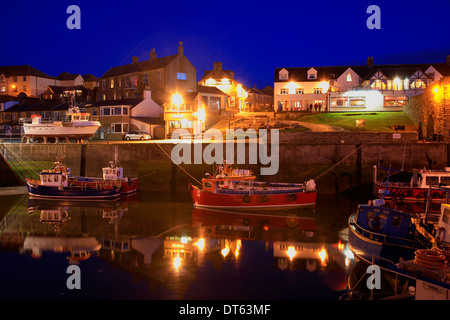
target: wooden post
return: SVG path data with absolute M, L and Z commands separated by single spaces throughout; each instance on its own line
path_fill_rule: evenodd
M 171 162 L 171 193 L 172 195 L 176 195 L 177 191 L 177 166 L 175 163 Z
M 361 185 L 362 183 L 361 164 L 361 144 L 356 144 L 355 146 L 357 150 L 356 169 L 356 177 L 358 190 L 360 190 Z
M 85 176 L 86 174 L 86 149 L 87 145 L 85 144 L 81 144 L 81 151 L 80 168 L 80 176 Z

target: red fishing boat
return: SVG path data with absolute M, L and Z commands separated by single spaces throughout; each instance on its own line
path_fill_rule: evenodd
M 391 176 L 389 173 L 387 178 L 383 180 L 378 179 L 375 172 L 375 183 L 378 196 L 388 200 L 394 199 L 404 201 L 426 201 L 429 197 L 432 202 L 445 202 L 447 195 L 447 189 L 450 185 L 450 167 L 445 167 L 444 170 L 414 169 L 412 172 L 405 171 L 401 171 Z M 398 171 L 399 170 L 387 169 L 388 170 Z
M 224 165 L 219 168 L 220 173 L 212 177 L 209 173 L 202 180 L 202 187 L 195 186 L 191 184 L 189 185 L 193 201 L 194 207 L 220 208 L 223 209 L 270 209 L 291 208 L 307 206 L 315 206 L 317 192 L 315 183 L 312 179 L 305 183 L 284 183 L 262 182 L 255 181 L 256 178 L 250 170 L 231 169 L 231 165 Z

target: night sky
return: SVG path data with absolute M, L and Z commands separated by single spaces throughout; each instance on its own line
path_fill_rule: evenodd
M 103 1 L 67 0 L 45 1 L 2 1 L 0 10 L 0 26 L 1 34 L 0 65 L 15 65 L 28 64 L 54 77 L 64 71 L 83 74 L 91 73 L 100 78 L 110 67 L 131 63 L 131 56 L 137 56 L 142 60 L 147 60 L 149 51 L 155 46 L 158 57 L 177 54 L 178 41 L 183 41 L 185 55 L 197 69 L 197 81 L 203 76 L 205 70 L 211 70 L 215 61 L 222 61 L 224 69 L 234 70 L 237 80 L 247 86 L 257 85 L 259 89 L 272 84 L 274 69 L 278 67 L 334 66 L 366 64 L 367 56 L 374 56 L 374 64 L 392 64 L 444 62 L 446 56 L 450 54 L 450 0 L 393 0 L 289 1 L 257 1 L 249 0 L 233 1 L 163 0 Z M 65 10 L 74 3 L 81 8 L 81 30 L 69 30 L 66 26 L 66 21 L 69 17 Z M 366 23 L 371 14 L 365 12 L 372 3 L 381 8 L 381 29 L 368 30 Z

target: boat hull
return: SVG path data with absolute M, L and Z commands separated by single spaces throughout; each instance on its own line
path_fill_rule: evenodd
M 96 121 L 93 121 L 88 124 L 78 125 L 69 125 L 71 126 L 52 124 L 23 124 L 24 134 L 25 137 L 36 138 L 57 138 L 80 139 L 87 139 L 91 137 L 97 130 L 100 126 L 100 123 Z
M 349 248 L 356 257 L 369 263 L 375 262 L 374 263 L 381 266 L 386 266 L 391 264 L 391 262 L 397 263 L 400 257 L 404 258 L 405 260 L 414 258 L 414 253 L 419 248 L 405 245 L 396 244 L 383 241 L 383 235 L 372 233 L 367 236 L 359 232 L 353 223 L 349 223 L 349 235 L 348 240 Z
M 190 184 L 191 195 L 193 200 L 194 207 L 198 207 L 224 209 L 267 209 L 288 208 L 292 208 L 310 206 L 315 206 L 317 191 L 310 191 L 290 193 L 260 194 L 255 194 L 251 195 L 244 193 L 233 194 L 208 192 Z
M 66 188 L 61 188 L 50 186 L 45 186 L 33 184 L 27 181 L 28 195 L 41 198 L 53 198 L 76 199 L 112 199 L 121 196 L 121 188 L 115 188 L 96 190 L 98 189 L 85 188 L 87 189 L 77 188 L 71 189 L 70 187 Z
M 386 186 L 381 183 L 376 184 L 377 193 L 380 197 L 384 197 L 384 199 L 389 200 L 394 199 L 405 201 L 427 201 L 428 197 L 428 188 L 422 188 L 406 186 L 394 186 L 389 185 L 387 193 L 385 192 Z M 446 199 L 446 191 L 442 190 L 433 190 L 430 196 L 430 200 L 434 202 L 444 202 Z

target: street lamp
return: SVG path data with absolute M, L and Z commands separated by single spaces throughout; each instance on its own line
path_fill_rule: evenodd
M 183 99 L 182 99 L 181 95 L 176 93 L 172 95 L 171 102 L 172 104 L 177 106 L 178 113 L 180 111 L 179 108 L 182 103 L 183 103 Z

